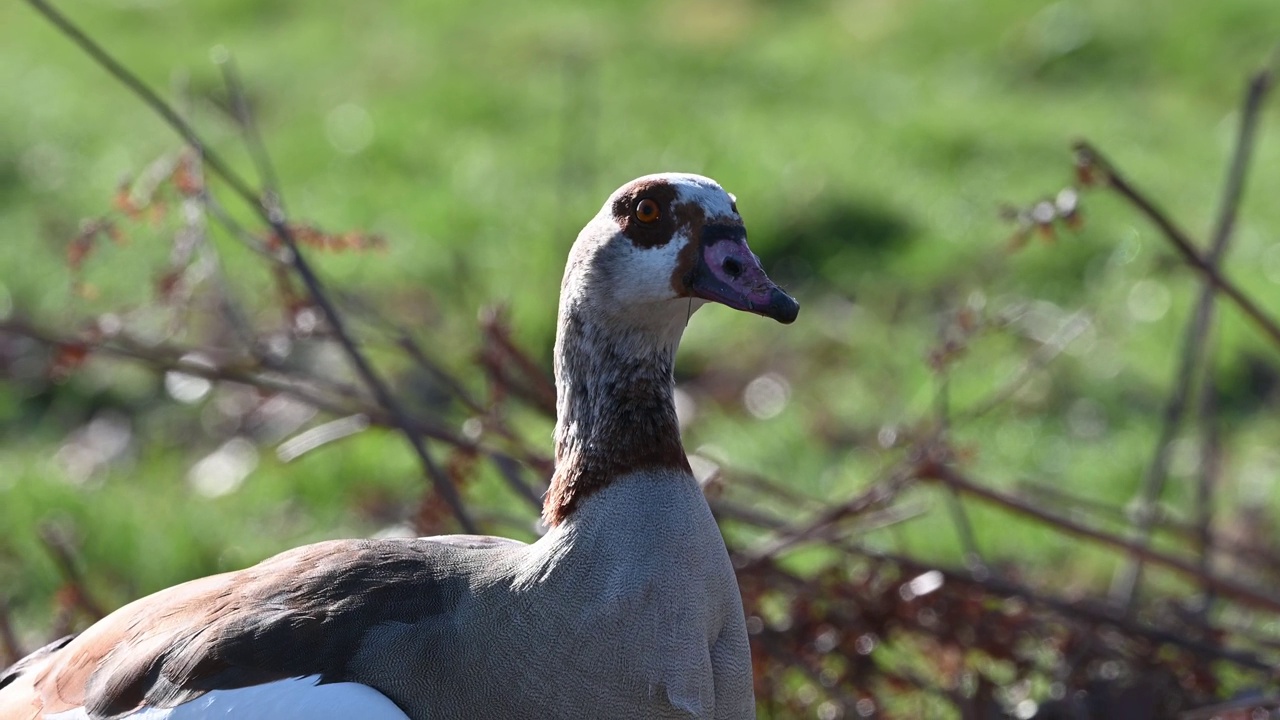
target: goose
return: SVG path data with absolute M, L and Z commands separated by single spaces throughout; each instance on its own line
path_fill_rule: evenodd
M 461 718 L 755 718 L 752 669 L 741 596 L 723 539 L 683 450 L 673 401 L 675 352 L 691 313 L 710 301 L 791 324 L 798 315 L 798 303 L 768 278 L 751 249 L 734 198 L 708 177 L 666 173 L 637 178 L 614 192 L 573 244 L 562 281 L 554 362 L 557 397 L 554 474 L 544 504 L 545 534 L 534 543 L 477 535 L 327 541 L 290 550 L 245 569 L 189 581 L 127 604 L 78 634 L 40 649 L 0 674 L 0 720 L 279 718 L 387 720 Z

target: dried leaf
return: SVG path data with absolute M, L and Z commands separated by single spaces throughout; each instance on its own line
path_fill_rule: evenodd
M 175 165 L 173 171 L 170 176 L 170 180 L 177 191 L 182 195 L 188 197 L 194 197 L 200 195 L 204 190 L 204 179 L 198 168 L 198 159 L 192 152 L 186 152 Z

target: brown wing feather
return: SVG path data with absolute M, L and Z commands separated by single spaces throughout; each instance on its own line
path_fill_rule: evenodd
M 510 546 L 511 540 L 472 538 L 325 542 L 288 551 L 245 570 L 208 577 L 181 584 L 126 605 L 65 644 L 36 652 L 0 677 L 0 718 L 25 718 L 83 707 L 94 717 L 118 715 L 141 706 L 173 707 L 211 690 L 244 687 L 290 677 L 319 675 L 324 683 L 349 678 L 348 665 L 370 627 L 387 622 L 413 623 L 451 612 L 467 590 L 468 577 L 456 564 L 460 546 L 482 549 Z

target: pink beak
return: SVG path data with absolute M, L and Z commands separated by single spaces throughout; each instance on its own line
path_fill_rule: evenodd
M 785 324 L 793 323 L 798 315 L 799 303 L 768 278 L 756 257 L 747 245 L 745 231 L 741 226 L 723 225 L 706 225 L 703 230 L 697 265 L 686 279 L 686 286 L 693 296 L 723 304 L 729 307 L 769 317 Z

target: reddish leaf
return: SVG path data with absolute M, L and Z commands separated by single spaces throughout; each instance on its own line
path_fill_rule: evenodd
M 141 214 L 141 208 L 136 205 L 132 199 L 131 186 L 130 182 L 124 181 L 119 185 L 113 198 L 113 206 L 128 217 L 135 220 L 139 218 Z
M 87 344 L 79 343 L 66 343 L 55 345 L 48 372 L 50 378 L 56 382 L 64 381 L 85 363 L 90 354 L 90 348 Z
M 203 177 L 197 168 L 197 161 L 195 155 L 191 153 L 185 153 L 175 165 L 174 169 L 170 176 L 170 180 L 179 193 L 187 197 L 197 196 L 203 192 L 204 188 Z

